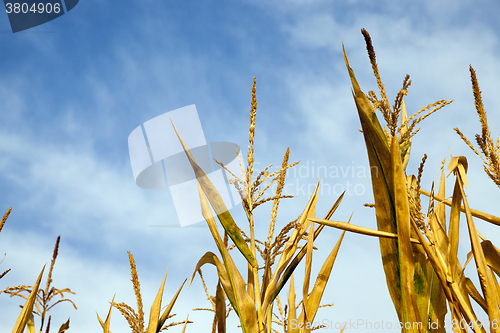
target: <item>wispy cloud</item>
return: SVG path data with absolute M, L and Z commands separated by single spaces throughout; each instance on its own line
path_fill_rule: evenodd
M 469 198 L 472 207 L 500 215 L 484 198 L 498 198 L 498 189 L 488 182 L 478 161 L 451 129 L 458 126 L 470 138 L 479 131 L 469 79 L 468 64 L 475 66 L 492 129 L 499 131 L 497 80 L 500 74 L 498 23 L 488 13 L 493 11 L 467 2 L 411 4 L 407 7 L 392 2 L 350 1 L 340 4 L 327 1 L 225 1 L 223 6 L 203 1 L 196 9 L 182 2 L 163 4 L 125 2 L 118 8 L 93 1 L 81 5 L 52 25 L 61 32 L 48 36 L 21 36 L 4 40 L 13 51 L 2 55 L 4 65 L 0 70 L 0 102 L 3 113 L 0 131 L 0 169 L 4 210 L 13 205 L 13 212 L 0 236 L 0 250 L 8 254 L 0 268 L 14 268 L 1 282 L 0 288 L 21 283 L 32 284 L 43 264 L 49 261 L 56 236 L 62 234 L 60 255 L 54 272 L 57 285 L 76 291 L 77 312 L 67 307 L 56 312 L 61 322 L 71 316 L 71 332 L 99 331 L 95 310 L 104 315 L 115 290 L 118 298 L 134 305 L 126 253 L 129 249 L 136 257 L 147 305 L 151 303 L 166 268 L 170 264 L 167 286 L 172 293 L 191 273 L 197 260 L 214 246 L 205 228 L 157 228 L 150 225 L 178 224 L 169 191 L 147 191 L 135 186 L 128 159 L 127 136 L 136 127 L 155 116 L 189 104 L 196 103 L 208 141 L 229 141 L 246 147 L 251 80 L 256 75 L 258 104 L 256 150 L 259 165 L 279 164 L 287 146 L 291 147 L 291 160 L 302 160 L 303 172 L 319 166 L 344 168 L 366 166 L 365 150 L 341 52 L 343 40 L 352 66 L 364 91 L 376 88 L 360 31 L 364 26 L 372 36 L 381 74 L 390 98 L 394 98 L 406 73 L 414 80 L 406 100 L 410 114 L 439 99 L 455 99 L 454 103 L 423 122 L 421 132 L 415 137 L 409 172 L 415 172 L 423 152 L 429 155 L 423 181 L 429 188 L 442 159 L 452 150 L 454 155 L 467 155 L 471 168 Z M 358 318 L 391 320 L 395 318 L 378 255 L 378 241 L 358 235 L 347 235 L 324 300 L 336 304 L 324 317 L 342 320 Z M 324 183 L 358 182 L 367 188 L 363 195 L 346 197 L 339 210 L 338 220 L 346 219 L 354 211 L 353 223 L 374 228 L 374 211 L 361 205 L 371 200 L 369 180 L 347 176 L 323 179 Z M 179 300 L 177 313 L 184 315 L 205 300 L 198 280 Z M 280 205 L 278 225 L 296 217 L 308 196 L 298 191 L 298 197 Z M 17 315 L 16 301 L 0 297 L 2 313 L 10 319 Z M 340 232 L 329 229 L 317 245 L 328 250 Z M 337 196 L 323 195 L 318 204 L 318 215 L 329 208 Z M 112 331 L 127 330 L 126 322 L 114 310 Z M 290 182 L 316 183 L 317 175 L 289 177 Z M 192 330 L 203 330 L 211 318 L 201 316 Z M 12 323 L 1 318 L 0 330 L 12 329 Z M 268 221 L 268 212 L 258 212 L 259 221 Z M 481 226 L 485 232 L 496 233 L 495 227 Z M 244 215 L 235 211 L 238 220 L 244 222 Z M 376 282 L 377 290 L 365 282 Z

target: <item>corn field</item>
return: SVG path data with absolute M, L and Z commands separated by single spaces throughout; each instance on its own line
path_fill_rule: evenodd
M 420 166 L 413 175 L 407 169 L 414 136 L 419 134 L 419 126 L 453 101 L 441 100 L 425 105 L 415 113 L 408 115 L 405 102 L 411 84 L 410 75 L 405 76 L 392 106 L 379 73 L 374 45 L 368 32 L 362 28 L 362 32 L 378 91 L 364 92 L 358 82 L 344 49 L 344 61 L 351 84 L 354 103 L 351 113 L 357 111 L 370 167 L 373 202 L 364 204 L 373 210 L 377 228 L 371 229 L 357 225 L 355 218 L 339 222 L 335 217 L 336 210 L 342 210 L 343 194 L 336 198 L 327 214 L 318 216 L 316 209 L 320 179 L 306 206 L 280 230 L 275 230 L 281 200 L 295 200 L 283 192 L 288 171 L 299 163 L 289 161 L 290 150 L 285 151 L 279 169 L 271 172 L 271 165 L 256 173 L 254 148 L 257 113 L 256 77 L 252 86 L 248 151 L 245 162 L 240 158 L 240 174 L 235 174 L 221 162 L 215 160 L 233 176 L 230 182 L 240 195 L 246 220 L 235 221 L 217 190 L 193 157 L 183 140 L 184 133 L 176 132 L 197 180 L 202 213 L 217 249 L 216 253 L 208 251 L 192 265 L 191 277 L 179 286 L 166 286 L 167 271 L 152 304 L 143 304 L 137 268 L 132 253 L 128 252 L 133 290 L 137 301 L 134 306 L 118 301 L 119 295 L 111 299 L 108 313 L 96 315 L 104 333 L 111 333 L 113 319 L 120 315 L 128 322 L 132 333 L 157 333 L 177 326 L 187 333 L 192 322 L 188 317 L 173 320 L 176 301 L 196 278 L 202 282 L 210 307 L 193 309 L 213 313 L 213 320 L 207 332 L 286 333 L 309 332 L 327 327 L 317 324 L 319 308 L 325 313 L 332 310 L 333 300 L 322 298 L 338 257 L 343 255 L 341 248 L 346 233 L 355 233 L 359 237 L 377 237 L 384 271 L 387 288 L 403 332 L 500 332 L 500 250 L 477 229 L 480 224 L 489 223 L 500 226 L 500 218 L 475 209 L 469 205 L 467 173 L 480 170 L 469 170 L 467 159 L 456 152 L 444 157 L 440 170 L 425 170 L 438 175 L 429 189 L 421 184 L 427 155 L 422 156 Z M 21 297 L 24 303 L 12 332 L 64 332 L 71 329 L 69 320 L 63 323 L 51 323 L 50 309 L 60 303 L 68 303 L 77 310 L 77 305 L 71 299 L 71 288 L 53 288 L 52 274 L 58 254 L 60 238 L 57 238 L 50 267 L 44 267 L 33 284 L 8 287 L 0 291 L 0 297 Z M 469 129 L 454 128 L 458 139 L 464 142 L 464 149 L 471 149 L 483 163 L 483 171 L 500 189 L 500 138 L 495 140 L 490 130 L 479 86 L 479 76 L 471 65 L 472 96 L 482 131 L 470 140 Z M 315 241 L 326 227 L 343 230 L 339 238 L 331 242 L 331 248 L 316 248 Z M 258 239 L 255 231 L 264 224 L 253 215 L 255 210 L 268 205 L 270 212 L 266 238 Z M 327 255 L 317 275 L 311 274 L 315 251 L 326 251 Z M 205 283 L 203 272 L 209 265 L 215 268 L 217 283 L 212 286 Z M 469 252 L 466 260 L 461 262 L 458 257 L 459 239 L 466 239 Z M 176 291 L 174 297 L 164 303 L 163 292 L 166 287 Z M 228 316 L 237 316 L 239 327 L 229 327 L 227 321 Z M 473 265 L 476 277 L 465 276 L 466 265 Z M 12 207 L 5 214 L 0 224 L 0 232 L 7 223 Z M 467 236 L 459 238 L 460 222 L 467 227 Z M 453 189 L 445 188 L 445 177 L 454 179 Z M 478 310 L 486 314 L 489 322 L 480 322 Z M 0 279 L 10 272 L 9 268 L 1 267 Z M 299 269 L 304 277 L 301 281 L 295 278 Z M 450 317 L 452 325 L 446 323 L 445 316 Z M 348 326 L 338 330 L 348 332 Z

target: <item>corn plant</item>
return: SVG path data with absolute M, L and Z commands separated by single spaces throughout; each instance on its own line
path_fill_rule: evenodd
M 39 284 L 43 273 L 43 269 L 35 286 L 20 285 L 15 287 L 10 287 L 0 291 L 0 293 L 5 293 L 10 295 L 10 297 L 17 296 L 21 297 L 27 300 L 26 304 L 22 306 L 23 310 L 22 315 L 26 317 L 26 323 L 29 333 L 35 333 L 34 314 L 38 315 L 41 319 L 39 332 L 50 332 L 51 318 L 50 314 L 46 323 L 45 322 L 46 316 L 50 310 L 56 305 L 63 302 L 70 302 L 76 310 L 77 308 L 72 300 L 64 297 L 64 293 L 75 294 L 69 288 L 59 289 L 52 286 L 52 274 L 58 253 L 60 238 L 58 235 L 54 249 L 45 289 L 40 289 Z M 68 321 L 62 324 L 57 332 L 61 333 L 65 331 L 69 328 L 69 318 Z M 62 298 L 52 303 L 51 304 L 52 299 L 58 295 Z M 29 311 L 25 310 L 31 308 L 32 310 Z M 33 297 L 33 304 L 32 303 L 31 297 Z M 33 310 L 33 306 L 36 308 Z M 28 296 L 25 295 L 27 292 Z
M 202 212 L 219 252 L 219 256 L 209 251 L 197 262 L 190 284 L 198 270 L 207 263 L 216 266 L 218 277 L 217 290 L 215 300 L 215 328 L 220 332 L 224 332 L 226 311 L 223 294 L 226 296 L 239 319 L 243 332 L 271 332 L 273 320 L 273 305 L 281 291 L 302 259 L 306 256 L 305 273 L 302 294 L 302 310 L 297 319 L 304 324 L 302 328 L 290 329 L 288 324 L 282 323 L 285 332 L 309 332 L 313 329 L 305 323 L 312 323 L 316 314 L 344 234 L 340 238 L 330 255 L 324 263 L 312 289 L 309 290 L 312 260 L 313 243 L 323 229 L 323 225 L 316 226 L 309 218 L 314 218 L 317 199 L 319 182 L 301 215 L 296 220 L 289 222 L 274 238 L 274 232 L 280 199 L 291 197 L 282 193 L 285 181 L 286 171 L 298 163 L 288 164 L 289 150 L 286 152 L 280 169 L 272 173 L 268 172 L 270 165 L 253 178 L 255 121 L 257 108 L 256 91 L 256 82 L 254 77 L 250 114 L 249 147 L 247 158 L 247 167 L 244 168 L 240 156 L 241 178 L 219 162 L 234 178 L 231 182 L 240 194 L 249 227 L 249 237 L 232 218 L 219 194 L 202 169 L 198 166 L 174 125 L 176 132 L 197 178 Z M 253 212 L 259 205 L 272 200 L 271 220 L 269 226 L 267 241 L 259 241 L 255 236 L 255 224 Z M 247 261 L 247 280 L 243 278 L 241 271 L 237 268 L 229 251 L 233 247 L 228 245 L 228 238 Z M 219 234 L 209 203 L 214 210 L 220 223 L 224 229 L 224 238 Z M 324 218 L 328 220 L 333 214 L 342 200 L 341 195 Z M 266 191 L 276 182 L 276 193 L 264 198 Z M 259 265 L 257 258 L 257 250 L 260 254 L 264 264 Z M 301 240 L 307 241 L 303 247 L 298 244 Z M 262 276 L 258 275 L 261 268 Z
M 475 332 L 485 332 L 484 326 L 479 320 L 472 307 L 471 298 L 488 314 L 490 332 L 499 332 L 500 317 L 499 313 L 500 289 L 493 273 L 499 275 L 500 253 L 497 248 L 477 231 L 472 215 L 491 223 L 499 224 L 500 218 L 470 209 L 465 195 L 467 162 L 464 156 L 452 157 L 447 168 L 456 178 L 451 202 L 445 199 L 444 171 L 441 172 L 438 195 L 434 195 L 434 184 L 430 193 L 420 189 L 420 182 L 425 156 L 420 166 L 417 178 L 413 175 L 407 176 L 405 170 L 409 157 L 412 136 L 417 132 L 416 124 L 450 102 L 440 101 L 425 107 L 408 118 L 403 98 L 411 81 L 406 77 L 391 110 L 378 70 L 371 39 L 367 31 L 363 29 L 362 33 L 365 39 L 369 56 L 381 96 L 380 101 L 372 91 L 366 96 L 362 91 L 350 66 L 344 49 L 344 56 L 353 88 L 353 95 L 362 127 L 370 164 L 375 210 L 378 230 L 345 225 L 340 222 L 314 221 L 367 235 L 379 237 L 381 254 L 389 292 L 404 332 L 445 332 L 444 319 L 448 304 L 451 314 L 453 332 L 467 332 L 467 326 Z M 471 247 L 471 252 L 466 263 L 474 259 L 480 284 L 481 293 L 464 273 L 464 269 L 457 256 L 459 241 L 460 211 L 465 213 Z M 426 214 L 422 213 L 420 193 L 430 197 L 429 208 Z M 382 129 L 375 111 L 380 110 L 388 127 Z M 483 137 L 489 133 L 485 131 L 486 118 L 479 113 L 483 127 Z M 449 220 L 446 224 L 445 204 L 451 206 Z M 473 88 L 478 107 L 478 88 Z M 421 117 L 415 118 L 429 108 L 433 108 Z M 398 127 L 399 114 L 402 119 Z
M 474 218 L 500 226 L 500 218 L 471 208 L 466 197 L 468 162 L 464 156 L 451 156 L 447 169 L 455 181 L 451 200 L 447 200 L 445 184 L 445 159 L 440 167 L 437 194 L 433 183 L 429 192 L 421 188 L 426 155 L 422 159 L 416 175 L 407 173 L 413 137 L 419 130 L 417 124 L 453 101 L 442 100 L 429 104 L 408 117 L 404 99 L 411 84 L 410 78 L 407 74 L 391 108 L 381 79 L 371 38 L 367 31 L 361 29 L 380 96 L 371 90 L 365 95 L 357 81 L 344 49 L 344 59 L 352 85 L 352 91 L 361 126 L 370 165 L 374 203 L 365 205 L 374 208 L 378 229 L 370 229 L 330 219 L 342 201 L 342 193 L 323 219 L 316 218 L 319 182 L 301 214 L 275 234 L 279 206 L 282 199 L 293 197 L 283 193 L 287 171 L 299 162 L 289 164 L 289 148 L 285 153 L 280 169 L 270 173 L 271 164 L 254 176 L 254 142 L 257 110 L 256 81 L 254 77 L 251 100 L 249 142 L 246 167 L 238 153 L 241 172 L 239 176 L 220 162 L 215 161 L 234 177 L 230 181 L 240 196 L 249 227 L 235 222 L 217 190 L 195 161 L 177 129 L 173 126 L 197 179 L 202 212 L 219 253 L 206 252 L 197 262 L 189 284 L 199 275 L 212 308 L 194 308 L 214 312 L 212 332 L 223 333 L 227 331 L 226 318 L 234 311 L 244 333 L 277 333 L 279 328 L 285 333 L 307 333 L 323 327 L 312 327 L 319 308 L 333 306 L 329 304 L 320 304 L 346 231 L 378 237 L 383 266 L 389 293 L 403 332 L 445 332 L 445 317 L 449 309 L 453 332 L 486 332 L 486 324 L 479 321 L 472 301 L 488 316 L 489 332 L 500 332 L 500 286 L 496 278 L 500 275 L 500 250 L 477 230 Z M 189 316 L 182 322 L 166 322 L 174 316 L 171 312 L 187 278 L 164 310 L 161 305 L 167 272 L 151 307 L 147 327 L 136 265 L 132 254 L 128 252 L 137 310 L 122 302 L 118 304 L 113 296 L 105 321 L 96 314 L 104 333 L 110 333 L 111 308 L 117 308 L 127 321 L 133 333 L 157 333 L 182 324 L 184 333 L 189 322 Z M 40 289 L 45 265 L 33 286 L 19 285 L 0 292 L 26 299 L 12 333 L 35 332 L 34 314 L 41 317 L 40 332 L 49 332 L 51 319 L 47 314 L 56 304 L 73 301 L 64 297 L 64 293 L 73 293 L 69 288 L 59 289 L 52 287 L 52 274 L 60 242 L 58 236 L 54 250 L 45 289 Z M 470 69 L 475 105 L 481 126 L 481 134 L 476 134 L 477 150 L 458 128 L 454 129 L 469 148 L 484 161 L 483 169 L 491 180 L 500 188 L 500 137 L 495 143 L 491 136 L 475 72 L 471 65 Z M 311 289 L 314 242 L 326 225 L 343 231 L 321 268 Z M 267 239 L 259 240 L 256 233 L 255 209 L 266 202 L 272 203 Z M 458 257 L 460 221 L 464 215 L 471 250 L 465 262 L 461 263 Z M 215 266 L 218 278 L 214 296 L 210 296 L 200 268 L 207 264 Z M 304 260 L 304 278 L 301 291 L 296 292 L 294 273 Z M 473 260 L 480 285 L 475 285 L 465 273 L 465 267 Z M 245 269 L 236 267 L 234 250 L 245 259 Z M 223 236 L 219 231 L 210 207 L 214 210 L 224 231 Z M 283 303 L 279 295 L 288 284 L 288 297 Z M 59 327 L 59 333 L 69 329 L 69 319 Z M 429 198 L 428 210 L 422 209 L 422 198 Z M 10 213 L 10 208 L 0 222 L 0 232 Z M 277 186 L 273 194 L 267 195 L 273 184 Z M 385 125 L 380 124 L 377 112 L 382 115 Z M 10 271 L 0 272 L 0 279 Z M 58 294 L 62 299 L 51 302 Z
M 142 298 L 136 265 L 132 254 L 128 252 L 131 269 L 131 273 L 134 292 L 136 297 L 137 305 L 137 312 L 130 306 L 123 302 L 119 303 L 115 303 L 113 298 L 106 318 L 103 322 L 97 313 L 98 320 L 101 325 L 104 333 L 111 333 L 110 326 L 111 311 L 113 307 L 117 308 L 127 321 L 132 330 L 132 333 L 157 333 L 166 330 L 170 327 L 183 324 L 182 333 L 184 333 L 188 323 L 192 323 L 187 317 L 185 321 L 179 322 L 166 323 L 167 320 L 174 316 L 170 313 L 186 281 L 185 280 L 164 311 L 161 313 L 162 308 L 161 304 L 167 272 L 166 273 L 155 299 L 151 307 L 149 321 L 146 328 L 145 323 Z

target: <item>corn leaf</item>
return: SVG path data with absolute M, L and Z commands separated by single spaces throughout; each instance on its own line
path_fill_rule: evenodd
M 190 285 L 197 271 L 204 265 L 208 263 L 213 265 L 216 267 L 220 282 L 230 302 L 238 316 L 242 325 L 243 332 L 255 332 L 258 328 L 255 305 L 245 290 L 245 283 L 238 270 L 231 270 L 231 274 L 229 274 L 224 265 L 213 252 L 207 252 L 200 259 L 197 264 L 191 279 Z
M 303 247 L 290 263 L 287 267 L 285 271 L 278 282 L 276 290 L 271 298 L 274 299 L 281 291 L 284 286 L 292 275 L 295 269 L 305 255 L 308 248 Z M 341 202 L 345 192 L 345 190 L 339 197 L 329 211 L 325 217 L 325 220 L 329 220 L 339 206 Z M 324 227 L 324 224 L 322 224 L 314 231 L 314 239 L 315 241 Z M 314 219 L 310 220 L 319 221 Z M 265 290 L 263 287 L 263 293 Z
M 31 312 L 28 319 L 27 324 L 27 329 L 28 333 L 35 333 L 35 328 L 34 317 L 33 312 Z
M 215 303 L 216 305 L 216 312 L 215 317 L 216 315 L 218 333 L 225 333 L 226 331 L 226 307 L 224 295 L 220 282 L 217 284 L 216 295 Z
M 489 267 L 488 268 L 488 272 L 490 276 L 490 279 L 493 283 L 493 288 L 492 288 L 494 292 L 496 301 L 497 300 L 500 300 L 500 286 L 496 278 L 495 278 L 493 270 Z
M 314 285 L 307 302 L 308 310 L 309 321 L 313 322 L 320 304 L 323 295 L 339 250 L 346 231 L 343 231 L 337 242 L 335 246 L 323 264 L 321 269 L 317 277 Z
M 307 251 L 306 254 L 305 272 L 303 284 L 303 298 L 302 296 L 303 314 L 304 322 L 312 322 L 312 318 L 310 313 L 308 311 L 308 306 L 309 286 L 312 264 L 313 247 L 314 229 L 314 222 L 310 222 L 310 229 L 306 246 Z M 314 210 L 311 215 L 310 213 L 309 216 L 314 217 Z
M 209 201 L 217 215 L 220 222 L 238 249 L 246 259 L 249 264 L 253 267 L 257 267 L 257 263 L 256 259 L 251 252 L 241 234 L 237 226 L 224 203 L 220 195 L 203 170 L 198 166 L 188 148 L 175 127 L 176 126 L 172 123 L 175 131 L 190 163 L 196 176 L 198 182 L 201 186 Z
M 447 312 L 446 297 L 442 286 L 436 273 L 432 267 L 431 261 L 427 261 L 428 277 L 430 274 L 429 285 L 429 301 L 427 313 L 428 317 L 428 322 L 433 323 L 437 323 L 437 328 L 433 330 L 438 333 L 445 333 L 445 316 Z M 444 204 L 439 201 L 435 210 L 429 209 L 428 219 L 430 228 L 434 234 L 437 244 L 436 253 L 438 251 L 444 263 L 444 254 L 446 254 L 448 250 L 448 238 L 446 232 L 446 228 Z M 441 178 L 439 190 L 440 195 L 444 195 L 445 186 L 444 181 L 444 174 L 441 170 Z M 431 193 L 429 207 L 434 208 L 433 187 Z M 449 263 L 446 261 L 445 265 L 449 266 Z
M 110 324 L 110 320 L 111 312 L 113 307 L 114 301 L 116 294 L 115 294 L 110 305 L 110 308 L 107 315 L 106 319 L 104 323 L 103 322 L 99 316 L 97 312 L 96 313 L 100 324 L 103 329 L 103 333 L 111 333 L 109 328 Z
M 161 285 L 153 303 L 150 310 L 150 315 L 147 333 L 155 333 L 159 332 L 158 326 L 162 327 L 159 324 L 159 320 L 161 309 L 161 303 L 163 295 L 164 286 L 168 270 L 168 268 Z
M 394 177 L 394 196 L 395 200 L 398 240 L 398 262 L 400 274 L 402 315 L 403 323 L 422 323 L 416 301 L 414 280 L 415 266 L 415 262 L 410 240 L 410 215 L 407 192 L 406 182 L 397 138 L 395 135 L 391 144 L 391 155 L 392 173 Z M 421 332 L 422 330 L 413 328 L 407 329 L 405 324 L 404 331 L 411 332 Z
M 23 333 L 24 330 L 32 312 L 36 299 L 38 290 L 41 280 L 45 268 L 45 264 L 44 266 L 25 304 L 23 307 L 12 332 L 15 333 Z
M 484 240 L 486 241 L 481 242 L 482 249 L 483 249 L 487 265 L 499 276 L 500 276 L 500 254 L 493 244 L 488 240 Z
M 467 293 L 464 293 L 464 288 L 460 286 L 457 282 L 449 283 L 447 277 L 451 275 L 447 271 L 448 269 L 442 258 L 439 257 L 433 250 L 430 243 L 425 240 L 423 235 L 419 231 L 417 235 L 419 239 L 440 282 L 449 304 L 451 311 L 452 319 L 458 322 L 465 320 L 469 323 L 479 323 L 467 298 Z M 485 332 L 484 328 L 475 326 L 474 328 L 474 332 Z M 414 221 L 410 221 L 415 230 L 419 230 Z M 455 332 L 465 332 L 458 324 L 458 330 Z
M 451 272 L 451 277 L 449 277 L 451 281 L 457 281 L 456 272 L 455 268 L 458 262 L 459 231 L 460 212 L 460 208 L 462 199 L 462 195 L 459 186 L 460 186 L 458 180 L 457 180 L 454 188 L 450 213 L 449 234 L 449 252 L 448 257 L 450 262 Z
M 443 239 L 447 239 L 446 228 L 446 218 L 445 203 L 441 201 L 439 201 L 436 206 L 436 216 L 441 227 L 439 230 L 436 230 L 438 236 L 437 238 L 440 243 Z M 443 197 L 445 197 L 445 179 L 444 170 L 441 170 L 440 182 L 438 192 L 438 196 Z
M 295 322 L 297 318 L 296 313 L 296 306 L 295 299 L 296 299 L 294 282 L 293 273 L 290 277 L 290 282 L 288 300 L 288 307 L 289 309 L 287 325 L 287 332 L 294 333 L 298 332 L 298 328 L 297 325 L 292 326 L 290 323 Z
M 446 227 L 446 220 L 445 203 L 438 201 L 435 204 L 434 186 L 434 182 L 429 198 L 429 208 L 428 219 L 429 225 L 435 237 L 440 253 L 444 254 L 448 253 L 449 246 L 449 242 Z M 445 196 L 445 184 L 444 173 L 445 172 L 441 171 L 441 176 L 439 188 L 438 192 L 440 196 Z
M 500 218 L 496 216 L 480 211 L 470 208 L 469 208 L 472 216 L 483 220 L 493 224 L 498 225 L 500 226 Z M 448 206 L 450 206 L 453 204 L 448 200 L 444 199 L 444 195 L 438 195 L 440 196 L 436 196 L 433 198 L 443 203 Z M 425 195 L 430 197 L 430 193 L 422 189 L 420 189 L 420 193 Z M 461 212 L 465 212 L 465 209 L 462 205 L 460 209 Z
M 257 321 L 255 314 L 255 303 L 253 297 L 251 297 L 245 288 L 245 283 L 240 273 L 236 267 L 232 258 L 229 254 L 227 249 L 224 245 L 216 228 L 215 223 L 208 205 L 206 197 L 202 190 L 201 186 L 198 182 L 198 184 L 202 214 L 206 220 L 212 233 L 214 239 L 221 255 L 224 263 L 223 269 L 219 270 L 218 266 L 219 280 L 220 278 L 227 296 L 240 319 L 244 331 L 246 331 L 247 327 L 252 327 Z
M 486 302 L 482 296 L 476 288 L 473 283 L 469 278 L 466 278 L 465 286 L 468 293 L 483 309 L 487 314 L 487 306 Z
M 188 314 L 185 321 L 184 322 L 184 323 L 181 333 L 185 333 L 186 327 L 188 322 L 189 314 Z
M 187 280 L 186 278 L 170 302 L 160 318 L 157 328 L 157 332 L 159 332 L 167 319 L 177 299 L 179 294 L 183 287 L 183 286 Z
M 362 92 L 356 79 L 353 71 L 350 66 L 344 48 L 344 58 L 350 77 L 353 89 L 353 94 L 359 117 L 367 150 L 370 167 L 373 193 L 374 197 L 377 228 L 380 231 L 396 234 L 395 213 L 395 209 L 393 196 L 393 177 L 389 176 L 391 171 L 391 155 L 385 134 L 376 116 L 372 106 L 366 95 Z M 379 238 L 380 250 L 387 284 L 391 298 L 401 321 L 401 287 L 397 255 L 398 255 L 397 242 L 393 239 Z
M 189 285 L 191 284 L 194 278 L 196 273 L 200 268 L 206 264 L 210 264 L 214 265 L 217 269 L 217 273 L 221 284 L 231 304 L 237 313 L 239 312 L 239 307 L 238 307 L 231 283 L 225 267 L 223 263 L 219 260 L 215 254 L 211 252 L 206 252 L 199 260 L 196 266 L 190 281 Z
M 282 274 L 288 266 L 298 246 L 298 244 L 310 224 L 310 212 L 314 212 L 318 194 L 319 180 L 312 194 L 310 199 L 299 220 L 298 225 L 293 232 L 284 248 L 276 269 L 269 283 L 264 296 L 262 299 L 262 312 L 265 313 L 268 311 L 268 307 L 272 304 L 277 295 L 276 291 L 278 290 L 277 286 Z
M 346 231 L 348 231 L 364 235 L 373 236 L 382 238 L 397 239 L 398 235 L 394 233 L 385 232 L 368 228 L 350 224 L 345 222 L 329 220 L 321 219 L 311 219 L 311 221 Z M 410 242 L 415 244 L 419 244 L 421 242 L 415 238 L 410 238 Z
M 487 265 L 484 253 L 480 243 L 477 231 L 475 227 L 465 194 L 463 188 L 467 166 L 466 161 L 465 163 L 461 162 L 459 157 L 458 163 L 455 167 L 450 161 L 450 165 L 456 173 L 458 183 L 464 205 L 472 250 L 475 260 L 478 276 L 482 291 L 488 307 L 488 315 L 490 323 L 490 332 L 500 332 L 498 325 L 500 321 L 500 315 L 497 301 L 495 297 L 495 292 L 492 277 L 487 269 Z
M 58 333 L 62 333 L 69 329 L 69 324 L 70 320 L 68 318 L 68 321 L 62 324 L 59 329 L 58 332 Z

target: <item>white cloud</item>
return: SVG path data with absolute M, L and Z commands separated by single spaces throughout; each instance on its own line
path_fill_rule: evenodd
M 27 79 L 15 81 L 4 80 L 0 90 L 3 107 L 13 111 L 5 120 L 11 127 L 0 129 L 0 168 L 2 184 L 11 192 L 4 194 L 5 205 L 12 205 L 14 210 L 0 236 L 0 249 L 8 254 L 0 269 L 13 269 L 1 282 L 1 288 L 21 283 L 32 284 L 43 264 L 49 262 L 57 235 L 62 234 L 60 254 L 53 274 L 56 287 L 69 287 L 77 293 L 73 298 L 80 310 L 74 312 L 68 304 L 59 305 L 56 325 L 71 316 L 71 332 L 99 331 L 95 310 L 103 317 L 115 290 L 119 301 L 135 304 L 129 273 L 126 251 L 130 249 L 136 257 L 146 308 L 152 303 L 166 268 L 170 264 L 165 299 L 169 299 L 185 278 L 190 276 L 196 262 L 204 252 L 215 248 L 206 229 L 151 228 L 147 226 L 165 223 L 176 224 L 175 212 L 168 191 L 154 192 L 143 190 L 135 186 L 126 154 L 126 126 L 133 128 L 153 116 L 191 103 L 196 98 L 204 103 L 204 130 L 217 138 L 246 139 L 248 89 L 243 92 L 246 97 L 244 113 L 235 113 L 241 102 L 227 91 L 219 91 L 209 69 L 216 63 L 221 72 L 217 80 L 228 80 L 233 88 L 243 84 L 248 68 L 273 71 L 279 84 L 266 86 L 267 103 L 259 102 L 259 119 L 272 119 L 270 124 L 258 124 L 257 151 L 259 160 L 279 164 L 282 156 L 273 154 L 291 141 L 292 156 L 305 162 L 346 167 L 366 165 L 365 150 L 341 52 L 343 39 L 351 64 L 364 90 L 376 88 L 360 31 L 363 26 L 371 33 L 381 74 L 391 100 L 400 87 L 404 74 L 409 73 L 414 81 L 406 100 L 410 113 L 438 99 L 456 99 L 454 103 L 422 122 L 422 131 L 415 137 L 409 172 L 414 173 L 424 152 L 429 155 L 423 181 L 429 188 L 443 157 L 452 153 L 468 155 L 470 166 L 468 198 L 472 207 L 500 215 L 484 198 L 496 198 L 499 190 L 484 176 L 479 159 L 471 153 L 451 129 L 457 126 L 470 137 L 479 132 L 469 80 L 468 65 L 476 67 L 492 129 L 500 120 L 495 108 L 499 103 L 496 91 L 499 73 L 498 38 L 495 28 L 485 23 L 469 21 L 460 27 L 451 19 L 439 20 L 447 8 L 418 7 L 419 11 L 408 11 L 402 6 L 381 7 L 375 13 L 359 7 L 360 1 L 332 9 L 327 1 L 300 1 L 249 2 L 263 9 L 280 29 L 261 32 L 288 41 L 287 62 L 277 64 L 261 61 L 266 57 L 272 60 L 274 49 L 243 69 L 224 66 L 224 59 L 196 52 L 196 47 L 169 32 L 164 34 L 162 20 L 150 20 L 146 10 L 130 24 L 138 28 L 140 20 L 147 20 L 137 36 L 130 36 L 127 31 L 115 32 L 115 48 L 108 53 L 100 53 L 87 64 L 82 84 L 84 93 L 76 95 L 52 114 L 49 124 L 31 124 L 30 96 L 38 95 L 37 103 L 47 108 L 51 99 L 43 97 L 43 93 L 57 93 Z M 341 321 L 352 319 L 395 320 L 395 314 L 386 287 L 376 240 L 348 233 L 340 252 L 323 302 L 336 304 L 321 316 Z M 361 204 L 371 200 L 370 179 L 355 179 L 367 187 L 364 196 L 346 196 L 335 216 L 339 220 L 346 220 L 354 209 L 353 224 L 375 228 L 374 212 Z M 190 330 L 205 329 L 212 316 L 191 312 L 192 307 L 208 305 L 197 277 L 191 288 L 182 292 L 176 310 L 180 322 L 188 311 L 191 318 L 203 318 Z M 279 226 L 296 217 L 308 198 L 303 194 L 280 206 Z M 17 302 L 1 296 L 2 330 L 12 329 L 12 321 L 3 321 L 18 315 Z M 341 232 L 331 229 L 324 231 L 318 246 L 326 252 Z M 112 318 L 112 331 L 128 330 L 128 326 L 115 309 Z M 275 96 L 289 96 L 285 111 L 273 111 Z M 322 215 L 336 197 L 324 195 L 318 204 L 318 215 Z M 478 229 L 496 236 L 496 227 L 478 221 Z M 213 269 L 207 267 L 205 274 L 213 295 L 215 282 Z M 267 221 L 269 213 L 258 211 L 258 222 Z M 51 43 L 44 54 L 57 53 L 56 44 Z M 56 133 L 52 138 L 39 134 L 39 130 Z M 241 47 L 245 51 L 245 34 L 240 33 Z M 351 180 L 346 177 L 339 179 L 323 179 L 328 182 Z M 104 140 L 119 142 L 123 147 L 110 145 Z M 317 252 L 318 264 L 327 253 Z M 458 15 L 466 2 L 449 15 Z M 464 258 L 468 248 L 464 244 L 460 254 Z M 311 175 L 301 181 L 316 183 Z M 206 43 L 219 43 L 216 35 Z M 424 23 L 422 13 L 432 13 Z M 237 222 L 246 217 L 235 212 Z M 245 128 L 240 136 L 235 128 Z M 258 230 L 265 236 L 268 230 Z

